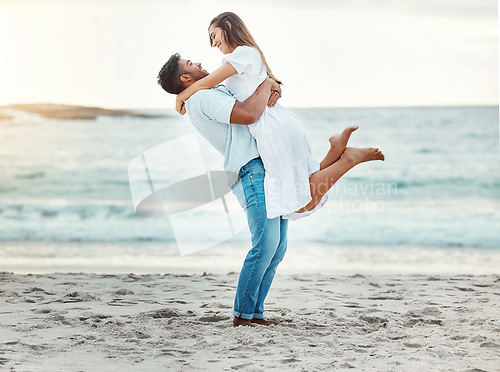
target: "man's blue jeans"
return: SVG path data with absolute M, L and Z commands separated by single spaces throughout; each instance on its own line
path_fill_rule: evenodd
M 233 315 L 243 319 L 264 319 L 264 301 L 268 293 L 278 265 L 284 257 L 287 247 L 287 234 L 288 220 L 281 217 L 267 219 L 264 189 L 264 179 L 265 171 L 262 161 L 258 158 L 252 160 L 242 167 L 239 174 L 241 181 L 240 192 L 233 190 L 245 210 L 251 235 L 252 247 L 246 257 L 240 275 L 234 305 Z

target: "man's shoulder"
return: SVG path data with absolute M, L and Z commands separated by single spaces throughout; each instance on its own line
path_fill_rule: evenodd
M 203 89 L 196 92 L 191 98 L 197 97 L 197 99 L 203 99 L 208 97 L 212 97 L 215 95 L 225 95 L 232 96 L 230 92 L 228 90 L 224 85 L 218 85 L 210 89 Z
M 236 100 L 224 85 L 217 85 L 216 87 L 209 89 L 203 89 L 198 91 L 191 96 L 186 102 L 187 107 L 197 107 L 200 109 L 216 102 L 231 101 Z
M 213 88 L 201 90 L 192 95 L 186 102 L 186 109 L 192 120 L 207 119 L 224 123 L 229 124 L 232 110 L 236 100 L 230 93 L 225 86 L 219 85 Z

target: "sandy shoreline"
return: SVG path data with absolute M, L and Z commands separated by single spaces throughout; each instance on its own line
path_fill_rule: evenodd
M 218 275 L 240 270 L 248 249 L 248 241 L 232 241 L 191 255 L 181 256 L 175 243 L 161 242 L 51 242 L 23 241 L 21 242 L 3 242 L 0 247 L 0 270 L 24 274 L 34 273 L 41 274 L 57 272 L 88 272 L 106 274 L 134 273 L 139 274 L 163 273 L 186 274 L 202 273 L 206 270 Z M 305 274 L 318 273 L 330 275 L 352 275 L 356 273 L 372 275 L 387 274 L 404 275 L 421 274 L 432 275 L 436 274 L 445 275 L 470 274 L 474 275 L 497 274 L 500 266 L 500 250 L 466 248 L 444 249 L 433 247 L 341 246 L 329 246 L 298 242 L 290 240 L 285 258 L 279 267 L 280 274 Z
M 0 275 L 0 369 L 15 371 L 42 371 L 53 370 L 76 371 L 153 371 L 157 370 L 188 371 L 206 370 L 283 371 L 347 370 L 410 371 L 500 371 L 500 275 L 457 275 L 453 276 L 425 275 L 353 275 L 349 276 L 312 274 L 282 275 L 278 273 L 266 303 L 266 316 L 281 321 L 279 326 L 247 328 L 231 328 L 231 312 L 238 273 L 193 275 L 173 274 L 107 274 L 61 273 L 19 275 L 3 271 Z

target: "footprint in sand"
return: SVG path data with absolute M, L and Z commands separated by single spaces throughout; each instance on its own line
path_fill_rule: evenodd
M 210 315 L 211 316 L 206 316 L 198 318 L 199 321 L 206 322 L 215 322 L 226 321 L 230 321 L 230 318 L 226 316 Z
M 480 347 L 497 348 L 497 349 L 500 348 L 500 344 L 498 344 L 494 342 L 488 341 L 489 342 L 484 342 L 480 344 Z
M 404 346 L 411 348 L 418 348 L 422 347 L 422 345 L 417 343 L 404 343 L 403 342 Z
M 146 314 L 156 319 L 161 318 L 168 318 L 179 317 L 180 315 L 177 310 L 173 309 L 160 309 L 162 310 L 157 310 Z

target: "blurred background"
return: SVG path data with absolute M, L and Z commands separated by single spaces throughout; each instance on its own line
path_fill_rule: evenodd
M 156 74 L 171 54 L 176 52 L 212 71 L 220 65 L 222 54 L 209 46 L 207 29 L 211 19 L 223 11 L 235 11 L 245 22 L 262 49 L 275 75 L 284 82 L 281 104 L 291 108 L 303 119 L 317 161 L 328 152 L 328 137 L 355 123 L 361 127 L 351 138 L 351 147 L 379 146 L 386 154 L 386 162 L 360 164 L 331 189 L 328 205 L 310 217 L 290 223 L 288 255 L 280 266 L 281 272 L 378 273 L 452 273 L 483 274 L 497 272 L 500 264 L 500 188 L 498 80 L 498 4 L 492 0 L 376 1 L 261 1 L 187 1 L 181 2 L 152 0 L 54 1 L 0 0 L 0 82 L 0 270 L 28 273 L 63 271 L 110 272 L 238 272 L 251 242 L 247 229 L 220 245 L 186 256 L 180 256 L 170 219 L 145 219 L 134 212 L 126 169 L 133 158 L 152 147 L 194 132 L 187 116 L 182 118 L 173 111 L 175 99 L 156 86 Z M 185 166 L 181 156 L 164 160 L 173 169 Z M 208 151 L 204 155 L 213 162 L 223 161 L 217 153 Z M 81 106 L 104 107 L 108 111 Z

